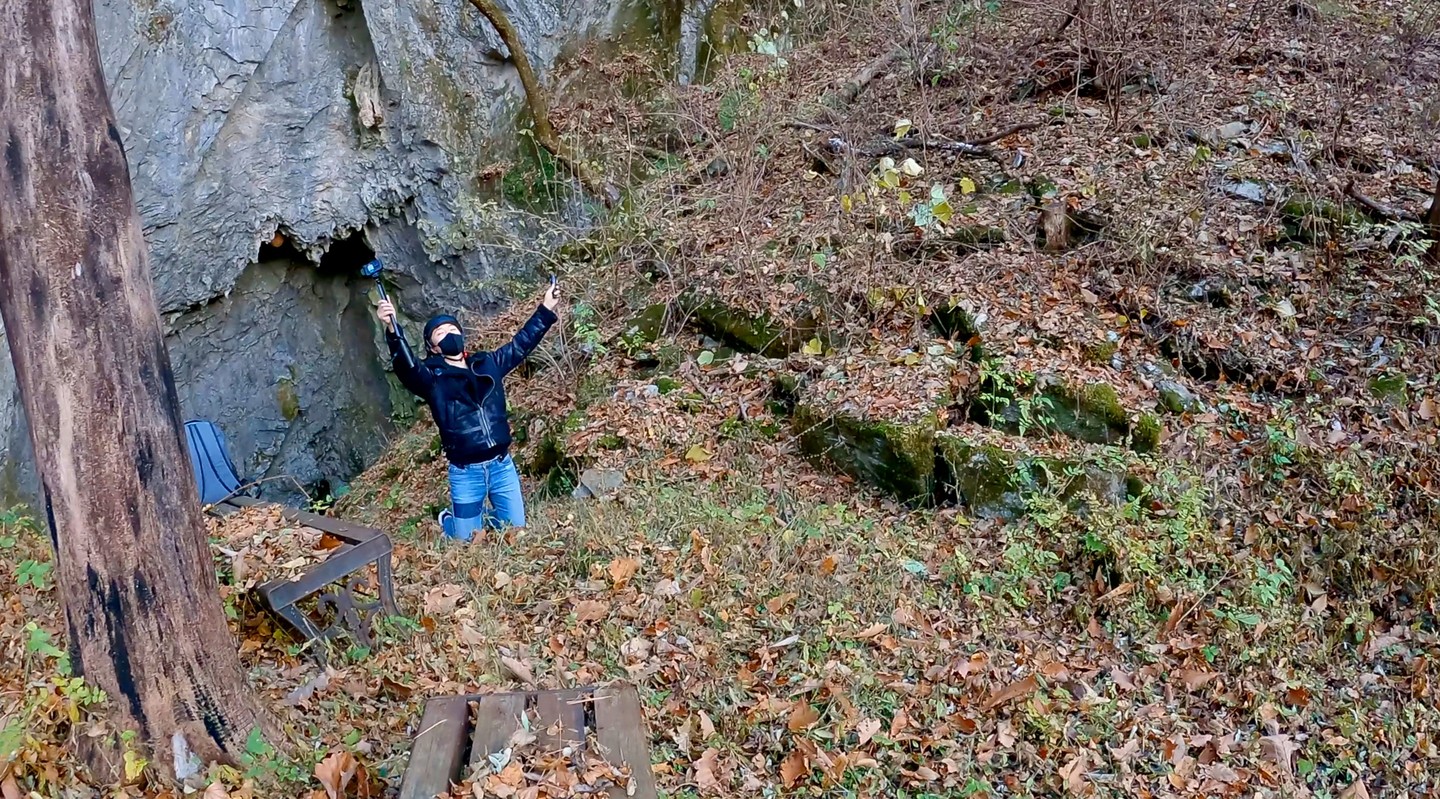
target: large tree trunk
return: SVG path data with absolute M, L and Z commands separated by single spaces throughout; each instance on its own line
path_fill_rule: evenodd
M 0 168 L 0 306 L 37 458 L 56 557 L 56 580 L 65 608 L 73 666 L 89 683 L 105 690 L 113 729 L 136 731 L 153 766 L 171 777 L 190 751 L 204 759 L 232 759 L 264 717 L 246 680 L 222 609 L 197 494 L 183 440 L 179 408 L 123 149 L 101 72 L 91 0 L 4 0 L 0 7 Z M 124 744 L 113 734 L 84 742 L 98 779 L 116 776 Z

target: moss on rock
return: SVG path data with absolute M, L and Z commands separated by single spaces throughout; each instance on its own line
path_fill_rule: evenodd
M 657 303 L 649 306 L 630 319 L 621 335 L 621 340 L 625 347 L 633 352 L 658 341 L 663 334 L 666 319 L 667 305 L 663 303 Z
M 1094 444 L 1119 445 L 1129 439 L 1136 452 L 1152 451 L 1158 443 L 1160 432 L 1158 417 L 1148 413 L 1133 425 L 1113 386 L 1102 382 L 1092 382 L 1077 386 L 1056 380 L 1042 380 L 1034 383 L 987 378 L 981 388 L 982 401 L 973 406 L 972 417 L 977 422 L 1012 433 L 1054 432 L 1076 440 Z
M 1136 421 L 1131 427 L 1131 446 L 1134 451 L 1141 453 L 1150 453 L 1158 449 L 1162 433 L 1162 427 L 1159 418 L 1156 414 L 1148 412 L 1140 415 Z
M 692 290 L 682 295 L 678 301 L 679 307 L 689 320 L 707 334 L 741 351 L 762 354 L 768 357 L 781 358 L 802 348 L 808 340 L 817 336 L 818 326 L 812 317 L 788 324 L 765 315 L 753 315 Z
M 842 472 L 882 490 L 911 505 L 924 505 L 932 501 L 935 460 L 934 448 L 937 420 L 933 414 L 913 423 L 867 420 L 851 414 L 832 414 L 804 404 L 795 408 L 794 427 L 804 452 L 811 457 L 824 457 Z
M 1120 503 L 1127 497 L 1128 479 L 1124 468 L 1077 459 L 1052 458 L 1012 453 L 990 444 L 977 443 L 962 436 L 942 432 L 936 438 L 936 499 L 941 504 L 960 504 L 980 518 L 1014 519 L 1029 510 L 1032 499 L 1043 492 L 1052 491 L 1062 499 L 1076 505 L 1089 496 L 1103 502 Z
M 1332 229 L 1357 226 L 1365 223 L 1365 217 L 1359 210 L 1332 200 L 1301 192 L 1291 196 L 1281 205 L 1280 212 L 1288 240 L 1317 244 L 1327 241 Z
M 279 379 L 276 388 L 277 404 L 283 419 L 288 422 L 293 421 L 300 415 L 301 411 L 298 393 L 293 380 L 288 377 Z

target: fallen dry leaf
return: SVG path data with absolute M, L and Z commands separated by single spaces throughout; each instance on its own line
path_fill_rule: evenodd
M 857 640 L 863 640 L 873 638 L 881 634 L 889 627 L 886 623 L 878 622 L 855 634 L 854 638 Z
M 1299 747 L 1288 735 L 1282 734 L 1263 736 L 1261 742 L 1262 755 L 1268 760 L 1284 770 L 1287 774 L 1292 773 L 1294 756 Z
M 1001 705 L 1016 699 L 1025 697 L 1038 690 L 1039 685 L 1037 679 L 1032 675 L 1003 687 L 991 695 L 986 704 L 986 710 L 993 710 Z
M 698 713 L 702 739 L 707 739 L 715 735 L 716 731 L 715 725 L 710 717 L 704 710 L 700 710 Z
M 1179 669 L 1172 673 L 1189 691 L 1195 691 L 1207 684 L 1218 676 L 1218 672 L 1209 672 L 1192 669 Z
M 1418 414 L 1421 419 L 1428 421 L 1436 419 L 1440 414 L 1440 409 L 1437 409 L 1437 404 L 1433 398 L 1427 397 L 1419 403 Z
M 799 702 L 793 708 L 787 723 L 787 728 L 792 732 L 799 733 L 819 722 L 820 714 L 807 702 Z
M 597 621 L 604 617 L 609 611 L 609 603 L 597 600 L 582 600 L 575 603 L 574 609 L 578 620 L 583 623 Z
M 721 787 L 719 779 L 716 775 L 717 761 L 719 753 L 718 749 L 712 747 L 706 749 L 698 760 L 694 762 L 696 784 L 702 791 L 719 793 Z
M 622 587 L 630 581 L 638 571 L 640 565 L 638 560 L 631 558 L 618 558 L 611 561 L 608 567 L 608 572 L 615 587 Z
M 1075 794 L 1084 793 L 1088 785 L 1085 775 L 1088 767 L 1086 753 L 1082 752 L 1059 770 L 1066 791 Z
M 1131 675 L 1118 666 L 1116 666 L 1111 669 L 1110 675 L 1115 684 L 1125 691 L 1132 691 L 1136 690 L 1136 686 L 1133 681 Z
M 805 755 L 798 749 L 791 751 L 781 763 L 780 768 L 783 786 L 788 789 L 793 787 L 809 770 L 808 761 Z
M 535 684 L 535 679 L 532 672 L 528 666 L 520 660 L 507 656 L 500 656 L 501 665 L 512 675 L 514 679 L 522 683 L 531 684 Z
M 1370 799 L 1370 795 L 1366 786 L 1363 780 L 1358 780 L 1340 792 L 1339 799 Z
M 203 794 L 203 799 L 231 799 L 230 794 L 221 782 L 216 781 L 209 784 Z M 7 792 L 3 790 L 4 786 L 0 783 L 0 795 L 3 795 L 4 799 L 19 799 L 18 791 L 13 797 Z
M 342 799 L 345 795 L 345 789 L 353 778 L 359 764 L 351 753 L 343 751 L 332 753 L 315 766 L 314 775 L 324 789 L 328 799 Z
M 23 795 L 13 775 L 7 774 L 3 780 L 0 780 L 0 799 L 23 799 Z M 207 792 L 206 799 L 213 799 Z
M 465 591 L 460 586 L 452 584 L 445 584 L 430 589 L 426 594 L 423 601 L 424 611 L 427 615 L 447 615 L 453 612 Z
M 858 736 L 858 746 L 865 746 L 883 726 L 879 720 L 871 718 L 860 720 L 856 728 Z
M 798 597 L 798 593 L 789 592 L 770 598 L 765 604 L 768 611 L 773 614 L 779 614 Z
M 329 672 L 321 672 L 286 695 L 283 702 L 286 706 L 297 707 L 305 703 L 317 692 L 323 692 L 328 686 L 330 681 Z

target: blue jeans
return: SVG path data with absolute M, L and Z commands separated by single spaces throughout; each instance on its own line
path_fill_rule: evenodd
M 524 527 L 525 513 L 518 472 L 511 456 L 508 454 L 500 458 L 465 466 L 449 465 L 448 474 L 452 500 L 452 517 L 446 520 L 445 536 L 468 542 L 477 531 L 483 528 L 500 529 L 505 526 Z

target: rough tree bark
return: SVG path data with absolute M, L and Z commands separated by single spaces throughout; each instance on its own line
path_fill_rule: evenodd
M 123 149 L 101 72 L 91 0 L 6 0 L 0 9 L 0 167 L 0 305 L 40 472 L 56 563 L 56 584 L 63 599 L 73 668 L 107 694 L 112 734 L 79 742 L 98 780 L 112 780 L 120 771 L 123 744 L 113 730 L 134 730 L 153 766 L 168 777 L 200 758 L 231 761 L 257 724 L 270 725 L 245 679 L 222 608 L 198 497 L 182 438 L 179 407 Z
M 536 141 L 571 172 L 587 191 L 601 198 L 607 207 L 612 206 L 619 198 L 618 190 L 595 175 L 583 161 L 579 160 L 559 138 L 554 129 L 549 114 L 548 96 L 541 85 L 524 49 L 516 29 L 496 0 L 470 0 L 471 4 L 491 23 L 508 49 L 525 91 L 527 104 L 532 114 Z

